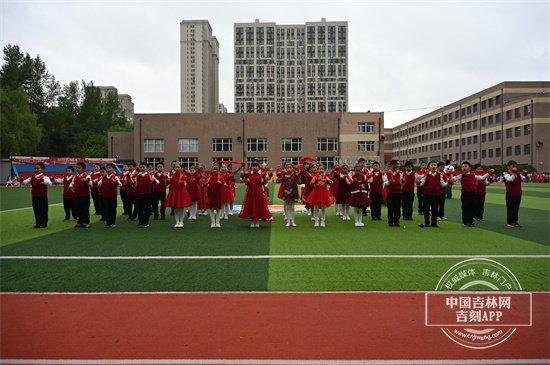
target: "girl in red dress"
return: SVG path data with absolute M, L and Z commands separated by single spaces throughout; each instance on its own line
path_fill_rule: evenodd
M 183 171 L 180 164 L 176 162 L 173 166 L 174 172 L 170 174 L 169 181 L 169 185 L 170 187 L 168 195 L 165 202 L 165 206 L 174 209 L 174 214 L 176 223 L 173 227 L 180 228 L 184 227 L 184 212 L 185 208 L 191 206 L 193 203 L 186 187 L 189 177 L 185 171 Z
M 312 216 L 312 220 L 314 220 L 313 213 L 313 207 L 307 203 L 307 199 L 312 189 L 311 184 L 312 177 L 317 173 L 317 166 L 313 164 L 306 163 L 302 166 L 300 174 L 301 178 L 301 183 L 305 185 L 301 189 L 301 199 L 304 204 L 305 202 L 305 207 L 308 213 L 308 215 Z
M 211 228 L 221 228 L 220 221 L 222 213 L 222 187 L 225 183 L 223 177 L 220 173 L 218 164 L 214 164 L 210 173 L 206 179 L 205 184 L 207 195 L 207 208 L 209 212 L 211 219 Z
M 243 174 L 243 181 L 247 187 L 243 204 L 239 217 L 245 219 L 251 220 L 250 228 L 259 228 L 260 226 L 259 220 L 272 220 L 272 217 L 268 207 L 267 197 L 263 186 L 267 183 L 268 175 L 261 172 L 259 164 L 255 161 L 251 166 L 251 170 Z
M 338 165 L 334 165 L 327 174 L 327 175 L 333 182 L 329 190 L 331 194 L 335 197 L 335 216 L 343 216 L 344 211 L 343 210 L 343 204 L 337 201 L 336 201 L 338 189 L 339 189 L 340 181 L 337 177 L 342 171 L 342 167 Z
M 329 187 L 332 181 L 325 173 L 323 165 L 319 165 L 317 174 L 313 175 L 310 185 L 313 189 L 306 200 L 308 204 L 314 207 L 314 227 L 325 227 L 326 213 L 326 208 L 331 206 L 334 201 L 334 197 L 330 194 Z
M 349 211 L 349 206 L 347 200 L 350 196 L 350 186 L 348 183 L 349 177 L 349 168 L 347 164 L 343 164 L 339 170 L 333 174 L 333 181 L 338 182 L 336 192 L 334 193 L 336 204 L 341 206 L 341 212 L 342 220 L 350 220 Z
M 362 221 L 363 210 L 371 203 L 368 197 L 368 177 L 362 172 L 362 168 L 359 164 L 354 167 L 354 172 L 352 176 L 348 176 L 347 181 L 349 187 L 350 185 L 350 195 L 346 202 L 350 206 L 354 206 L 355 226 L 358 227 L 362 227 L 365 225 Z
M 206 182 L 208 178 L 209 174 L 206 170 L 204 165 L 200 165 L 197 169 L 197 177 L 196 175 L 197 182 L 198 202 L 197 206 L 198 214 L 203 215 L 208 215 L 208 198 L 206 186 Z
M 191 199 L 192 204 L 189 208 L 189 215 L 188 220 L 196 220 L 196 217 L 199 197 L 198 186 L 198 177 L 197 179 L 198 174 L 196 169 L 193 165 L 189 171 L 188 179 L 187 184 L 187 189 Z
M 278 174 L 277 183 L 281 183 L 278 196 L 284 201 L 284 211 L 286 222 L 287 220 L 286 227 L 295 227 L 295 204 L 299 198 L 298 187 L 298 183 L 300 178 L 299 173 L 290 163 L 287 163 L 284 170 L 280 170 Z

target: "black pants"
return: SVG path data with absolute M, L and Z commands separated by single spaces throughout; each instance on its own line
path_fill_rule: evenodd
M 439 202 L 440 198 L 440 195 L 424 195 L 424 213 L 425 225 L 427 226 L 431 224 L 433 226 L 437 225 L 438 209 Z M 431 221 L 430 218 L 430 212 L 431 214 Z
M 381 219 L 381 210 L 383 198 L 381 193 L 373 192 L 370 193 L 371 205 L 371 215 L 372 219 Z
M 145 226 L 149 224 L 150 213 L 151 201 L 151 196 L 149 195 L 141 194 L 136 196 L 135 202 L 137 213 L 138 221 L 138 225 Z
M 137 214 L 136 197 L 136 195 L 131 195 L 127 194 L 126 201 L 126 207 L 125 209 L 127 213 L 129 218 L 136 218 Z
M 103 215 L 105 219 L 105 224 L 109 226 L 111 225 L 115 225 L 116 223 L 116 214 L 117 202 L 117 198 L 102 198 L 102 203 Z
M 65 213 L 65 219 L 68 220 L 71 218 L 71 214 L 74 220 L 76 217 L 74 206 L 74 198 L 63 198 L 63 205 Z
M 94 215 L 101 215 L 102 213 L 101 204 L 102 200 L 99 194 L 99 190 L 97 189 L 93 189 L 92 192 L 92 196 L 94 207 L 95 210 Z
M 444 218 L 445 214 L 445 207 L 446 193 L 443 193 L 438 196 L 438 215 L 440 218 Z
M 519 209 L 521 201 L 521 196 L 506 196 L 507 219 L 507 223 L 510 224 L 514 224 L 518 223 L 519 219 Z
M 452 199 L 452 186 L 447 186 L 446 191 L 446 198 L 451 199 Z
M 400 210 L 401 202 L 401 194 L 390 193 L 387 197 L 388 219 L 388 223 L 393 225 L 394 224 L 399 224 L 399 222 L 401 214 L 401 208 Z
M 35 224 L 38 226 L 43 226 L 43 227 L 47 226 L 48 220 L 48 200 L 47 196 L 41 196 L 37 197 L 32 197 L 32 205 L 35 218 Z
M 424 212 L 424 208 L 423 201 L 424 203 L 423 187 L 418 187 L 417 190 L 418 208 L 418 212 L 419 214 L 423 214 Z
M 123 215 L 127 214 L 127 191 L 124 189 L 120 189 L 120 194 L 123 206 Z
M 160 204 L 160 215 L 161 217 L 165 217 L 165 210 L 166 210 L 165 206 L 166 192 L 156 192 L 152 193 L 152 210 L 155 218 L 159 218 L 159 202 Z
M 474 192 L 462 192 L 461 196 L 462 210 L 462 221 L 464 225 L 469 225 L 473 224 L 473 221 L 475 205 L 476 193 Z
M 84 197 L 74 197 L 74 209 L 76 214 L 77 220 L 77 224 L 81 225 L 90 223 L 90 214 L 89 210 L 90 206 L 90 196 Z
M 403 192 L 402 195 L 402 214 L 404 219 L 412 219 L 413 215 L 414 192 Z
M 476 194 L 475 206 L 474 213 L 474 218 L 479 219 L 483 219 L 484 209 L 484 205 L 486 196 L 484 195 L 478 195 Z

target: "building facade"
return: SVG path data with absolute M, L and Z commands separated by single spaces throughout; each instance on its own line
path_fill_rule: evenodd
M 180 65 L 181 113 L 217 113 L 218 109 L 219 94 L 219 77 L 218 73 L 219 63 L 219 45 L 217 39 L 212 34 L 212 28 L 207 20 L 183 20 L 180 24 Z
M 97 86 L 101 93 L 102 100 L 110 93 L 114 93 L 117 96 L 119 104 L 122 109 L 127 120 L 130 125 L 133 123 L 134 113 L 134 104 L 130 95 L 126 94 L 119 94 L 117 89 L 113 86 Z
M 224 104 L 223 103 L 219 103 L 218 108 L 218 113 L 227 113 L 228 111 Z
M 385 140 L 391 148 L 393 158 L 403 161 L 410 160 L 415 164 L 431 160 L 450 160 L 454 163 L 465 161 L 487 165 L 501 165 L 512 159 L 522 164 L 530 164 L 538 170 L 544 172 L 550 171 L 550 82 L 514 82 L 506 81 L 461 99 L 429 113 L 393 128 Z
M 348 112 L 348 29 L 347 22 L 327 22 L 324 17 L 320 22 L 308 22 L 298 25 L 281 25 L 257 20 L 253 23 L 234 23 L 234 88 L 235 112 L 240 113 L 307 112 Z
M 200 164 L 208 166 L 215 160 L 239 160 L 249 163 L 254 160 L 267 163 L 274 168 L 287 162 L 298 163 L 300 156 L 314 156 L 328 168 L 338 162 L 353 164 L 361 157 L 373 161 L 379 161 L 384 155 L 384 147 L 382 142 L 384 117 L 383 113 L 347 113 L 302 113 L 298 114 L 280 113 L 269 114 L 265 113 L 185 114 L 136 114 L 134 120 L 134 128 L 132 132 L 110 132 L 108 138 L 109 156 L 124 160 L 146 161 L 153 164 L 160 162 L 178 160 L 187 168 Z

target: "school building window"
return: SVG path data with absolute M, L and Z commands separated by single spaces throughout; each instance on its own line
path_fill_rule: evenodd
M 523 154 L 525 155 L 529 155 L 531 152 L 530 144 L 526 144 L 525 143 L 524 148 Z
M 486 158 L 487 154 L 487 151 L 486 150 L 482 150 L 481 152 L 481 156 L 482 158 Z
M 493 156 L 493 151 L 494 153 L 493 149 L 489 149 L 488 152 L 489 159 L 490 158 L 494 157 Z
M 512 148 L 513 147 L 509 146 L 507 147 L 506 148 L 506 156 L 511 156 L 512 154 Z
M 374 133 L 374 122 L 358 122 L 358 132 L 361 133 Z
M 531 114 L 531 105 L 526 105 L 525 107 L 524 105 L 524 110 L 523 114 L 526 116 Z
M 501 157 L 501 148 L 496 148 L 495 151 L 495 157 Z
M 515 147 L 514 145 L 514 155 L 516 155 L 516 156 L 521 154 L 521 147 L 520 145 L 516 145 Z
M 198 158 L 196 157 L 179 157 L 178 160 L 183 170 L 189 170 L 192 168 L 197 166 L 198 164 Z
M 232 161 L 232 157 L 231 156 L 221 157 L 214 156 L 213 158 L 212 156 L 212 162 L 215 163 L 221 163 L 225 162 Z
M 265 163 L 266 165 L 268 162 L 268 161 L 267 157 L 247 157 L 246 162 L 247 167 L 250 167 L 253 162 L 256 162 L 260 164 L 260 165 Z
M 302 148 L 302 142 L 301 138 L 282 138 L 281 150 L 285 152 L 300 152 Z
M 507 130 L 506 128 L 506 138 L 512 138 L 512 128 L 508 128 Z
M 212 150 L 215 152 L 232 152 L 232 138 L 213 138 L 212 146 Z
M 496 140 L 500 140 L 501 138 L 502 132 L 500 131 L 496 131 L 495 134 L 495 138 Z
M 146 157 L 144 162 L 145 162 L 151 166 L 155 169 L 156 169 L 157 164 L 162 163 L 164 163 L 164 158 L 160 157 Z
M 360 152 L 374 151 L 374 142 L 372 141 L 358 141 L 357 144 L 357 150 Z
M 198 139 L 190 138 L 182 138 L 184 139 L 179 139 L 178 144 L 178 148 L 179 152 L 198 152 Z
M 521 136 L 521 127 L 517 126 L 519 127 L 515 127 L 514 130 L 514 136 L 517 137 Z
M 337 138 L 318 138 L 317 141 L 317 150 L 320 151 L 337 151 L 338 149 L 338 143 Z
M 257 152 L 255 151 L 263 152 L 267 151 L 268 146 L 267 143 L 267 138 L 248 138 L 247 141 L 247 150 L 250 152 Z
M 297 165 L 299 162 L 299 157 L 285 157 L 281 158 L 281 165 L 284 166 L 288 163 L 292 164 L 293 165 Z
M 164 152 L 164 139 L 145 139 L 144 142 L 144 152 Z
M 317 157 L 317 161 L 325 167 L 325 169 L 331 169 L 334 165 L 338 164 L 338 157 Z
M 531 133 L 531 126 L 529 125 L 524 125 L 523 129 L 524 131 L 524 135 L 530 135 Z

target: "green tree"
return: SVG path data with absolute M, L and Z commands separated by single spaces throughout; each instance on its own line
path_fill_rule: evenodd
M 35 114 L 30 111 L 28 99 L 26 92 L 22 87 L 12 90 L 2 87 L 0 90 L 0 126 L 1 156 L 7 157 L 13 154 L 26 155 L 34 155 L 38 150 L 38 146 L 41 135 L 41 128 L 37 124 L 37 118 Z

